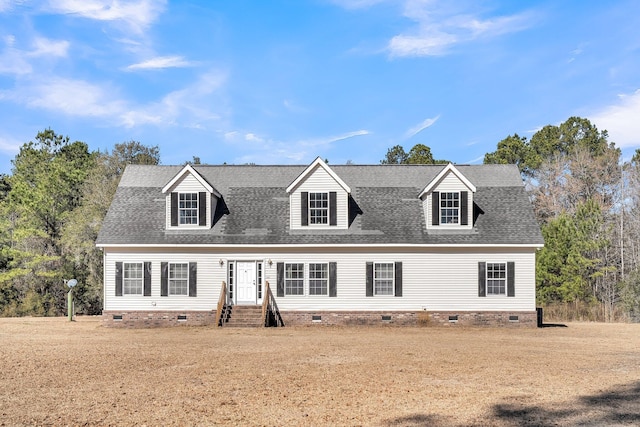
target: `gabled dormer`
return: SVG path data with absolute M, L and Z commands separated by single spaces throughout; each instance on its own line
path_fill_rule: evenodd
M 179 173 L 166 184 L 162 191 L 166 198 L 166 230 L 191 229 L 204 229 L 212 227 L 213 215 L 216 211 L 217 203 L 221 198 L 221 194 L 198 173 L 192 166 L 187 164 Z
M 290 207 L 290 229 L 295 230 L 326 229 L 347 229 L 349 218 L 349 198 L 351 191 L 349 187 L 319 156 L 292 182 L 286 190 L 289 195 Z
M 477 188 L 450 162 L 422 191 L 419 196 L 422 201 L 427 230 L 461 230 L 473 228 L 473 198 Z

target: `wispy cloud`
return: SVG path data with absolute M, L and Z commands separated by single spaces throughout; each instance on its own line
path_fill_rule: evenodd
M 190 61 L 185 60 L 183 56 L 160 56 L 143 61 L 135 64 L 130 65 L 125 69 L 131 71 L 135 70 L 156 69 L 175 68 L 179 68 L 190 67 L 195 65 L 195 63 Z
M 41 37 L 34 38 L 28 48 L 20 49 L 17 45 L 16 37 L 12 35 L 8 35 L 3 38 L 5 46 L 0 53 L 0 74 L 26 75 L 33 72 L 34 66 L 32 63 L 38 59 L 49 61 L 53 58 L 67 57 L 69 46 L 69 42 L 64 40 L 54 40 Z
M 139 33 L 143 32 L 165 10 L 166 4 L 166 0 L 144 0 L 132 1 L 110 0 L 49 0 L 43 8 L 48 12 L 72 15 L 92 20 L 123 23 L 132 31 Z
M 65 40 L 53 40 L 42 37 L 36 37 L 33 42 L 33 50 L 26 52 L 26 55 L 34 57 L 39 57 L 43 56 L 52 57 L 50 56 L 59 57 L 66 57 L 68 52 L 69 42 Z
M 190 85 L 182 89 L 170 93 L 163 97 L 161 101 L 149 105 L 136 107 L 122 115 L 125 126 L 130 127 L 146 124 L 178 125 L 198 128 L 203 128 L 203 123 L 217 120 L 221 118 L 220 105 L 223 104 L 220 99 L 212 96 L 223 87 L 227 77 L 225 72 L 213 70 L 202 75 Z
M 332 3 L 337 4 L 337 5 L 346 9 L 354 9 L 367 8 L 377 4 L 385 2 L 385 0 L 332 0 Z
M 361 136 L 368 135 L 371 133 L 366 130 L 358 130 L 333 136 L 325 137 L 313 138 L 305 140 L 300 141 L 299 144 L 300 146 L 311 147 L 318 147 L 327 146 L 334 143 L 356 137 Z
M 202 124 L 220 118 L 219 106 L 223 102 L 211 96 L 224 84 L 227 75 L 222 72 L 212 71 L 202 75 L 188 87 L 166 94 L 161 100 L 140 106 L 120 95 L 120 90 L 112 85 L 57 77 L 47 78 L 40 76 L 36 79 L 24 81 L 15 89 L 0 91 L 0 99 L 36 109 L 44 110 L 74 118 L 99 118 L 116 126 L 132 127 L 144 125 L 197 127 L 202 127 Z
M 13 92 L 5 91 L 0 93 L 5 99 L 9 99 L 15 102 L 24 104 L 28 107 L 52 111 L 69 116 L 80 117 L 110 117 L 116 115 L 124 109 L 124 102 L 114 97 L 115 89 L 90 83 L 86 81 L 69 79 L 57 77 L 52 78 L 39 78 L 36 83 L 26 86 L 22 86 Z
M 484 159 L 484 155 L 473 159 L 466 162 L 464 163 L 467 164 L 476 164 L 482 162 Z
M 494 37 L 523 30 L 531 25 L 531 13 L 526 13 L 483 19 L 475 14 L 456 9 L 449 3 L 437 3 L 432 1 L 414 0 L 405 1 L 404 16 L 417 23 L 417 27 L 408 32 L 394 36 L 389 42 L 387 48 L 392 57 L 429 56 L 442 55 L 449 52 L 452 46 L 482 38 Z
M 20 147 L 23 143 L 11 138 L 8 138 L 0 136 L 0 152 L 8 154 L 13 155 L 19 152 Z
M 618 102 L 612 105 L 606 106 L 588 118 L 601 130 L 608 130 L 610 141 L 615 142 L 617 146 L 623 148 L 636 147 L 640 147 L 640 122 L 637 117 L 640 117 L 640 89 L 631 94 L 627 94 L 619 95 Z
M 428 118 L 423 121 L 417 125 L 409 129 L 405 134 L 405 138 L 411 138 L 425 129 L 433 125 L 440 117 L 440 115 L 437 116 L 433 118 Z
M 224 138 L 229 143 L 239 144 L 254 143 L 251 147 L 251 154 L 247 154 L 236 159 L 236 163 L 259 163 L 263 164 L 272 163 L 303 163 L 311 160 L 325 152 L 335 143 L 357 137 L 371 134 L 371 132 L 364 130 L 358 130 L 337 135 L 325 137 L 316 137 L 293 141 L 281 141 L 247 132 L 231 131 L 222 133 Z

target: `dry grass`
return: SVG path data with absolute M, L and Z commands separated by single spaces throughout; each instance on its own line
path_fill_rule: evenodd
M 98 319 L 82 318 L 72 324 L 64 318 L 0 319 L 0 356 L 3 364 L 0 379 L 0 425 L 402 425 L 603 425 L 640 424 L 640 325 L 570 323 L 567 328 L 520 329 L 430 328 L 295 328 L 244 330 L 200 327 L 144 330 L 119 330 L 102 328 Z

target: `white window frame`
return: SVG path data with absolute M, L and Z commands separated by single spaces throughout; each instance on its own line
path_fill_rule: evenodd
M 168 278 L 168 295 L 173 296 L 189 296 L 189 275 L 190 274 L 189 267 L 189 263 L 169 263 Z M 176 272 L 172 270 L 177 266 L 185 266 L 186 277 L 172 277 Z M 179 293 L 175 292 L 176 288 L 176 281 L 185 282 L 184 293 Z
M 180 192 L 178 195 L 178 222 L 179 226 L 188 226 L 199 225 L 199 194 L 196 192 Z M 186 200 L 187 196 L 189 196 L 190 200 Z M 189 207 L 186 206 L 188 202 Z
M 506 297 L 508 292 L 507 288 L 508 284 L 508 279 L 507 262 L 500 261 L 498 262 L 486 262 L 485 273 L 485 295 L 488 297 Z M 502 285 L 498 285 L 502 292 L 494 293 L 496 292 L 490 292 L 490 282 L 502 282 Z M 490 277 L 490 269 L 492 274 L 497 274 L 503 273 L 503 277 Z M 499 266 L 499 270 L 493 273 L 494 266 Z M 497 287 L 492 283 L 491 288 L 492 290 Z
M 306 269 L 304 263 L 285 263 L 284 268 L 284 289 L 285 295 L 292 296 L 305 296 L 305 273 Z M 289 277 L 290 273 L 294 271 L 290 269 L 290 265 L 291 266 L 303 267 L 301 271 L 296 268 L 296 273 L 300 277 Z M 293 290 L 294 283 L 295 281 L 295 287 L 297 290 L 300 286 L 301 281 L 301 293 L 292 293 L 291 290 Z
M 374 262 L 373 269 L 373 296 L 395 296 L 395 262 Z M 391 278 L 387 277 L 378 277 L 378 267 L 382 266 L 390 266 Z M 384 282 L 388 282 L 390 279 L 390 293 L 384 293 L 378 292 L 379 287 L 378 284 Z
M 460 202 L 461 196 L 459 191 L 441 191 L 439 197 L 439 224 L 446 226 L 453 226 L 460 225 Z M 446 210 L 453 210 L 457 211 L 457 215 L 447 215 L 446 218 L 453 217 L 457 217 L 457 222 L 450 222 L 444 221 L 444 217 L 443 212 Z M 442 204 L 449 201 L 456 203 L 457 201 L 457 206 L 447 207 Z M 450 200 L 444 197 L 446 195 L 453 195 L 457 195 L 457 199 L 455 198 Z
M 264 275 L 263 262 L 259 260 L 256 264 L 257 287 L 258 300 L 262 300 L 263 298 L 263 289 Z
M 329 192 L 308 192 L 308 224 L 312 226 L 324 226 L 329 225 L 329 219 L 330 209 L 329 205 L 330 201 Z M 318 200 L 317 197 L 321 197 Z M 320 206 L 317 206 L 319 202 Z
M 316 262 L 312 262 L 308 264 L 307 272 L 308 284 L 308 294 L 311 296 L 329 296 L 329 263 Z M 314 293 L 318 288 L 318 284 L 320 285 L 320 289 L 325 291 L 322 293 Z M 318 277 L 317 275 L 319 273 L 325 277 Z M 316 273 L 316 277 L 312 277 L 312 273 Z M 322 266 L 320 270 L 316 269 L 318 266 Z M 317 267 L 312 269 L 312 266 Z M 311 292 L 313 288 L 314 292 Z
M 235 261 L 228 261 L 227 279 L 228 291 L 228 295 L 227 297 L 228 301 L 234 301 L 234 296 L 235 274 Z
M 123 279 L 122 284 L 123 286 L 122 291 L 122 295 L 143 295 L 144 291 L 144 278 L 145 274 L 144 269 L 144 263 L 140 262 L 123 262 L 122 279 Z M 139 266 L 140 277 L 131 277 L 129 268 L 132 266 Z M 131 292 L 133 283 L 140 283 L 135 287 L 139 287 L 139 292 Z

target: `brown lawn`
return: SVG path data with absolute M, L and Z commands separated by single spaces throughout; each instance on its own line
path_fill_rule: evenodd
M 640 425 L 640 325 L 573 323 L 564 328 L 521 329 L 421 327 L 411 328 L 381 327 L 309 327 L 270 329 L 221 329 L 205 327 L 135 330 L 104 329 L 97 318 L 80 318 L 74 323 L 63 318 L 0 319 L 0 425 L 312 425 L 453 426 L 464 425 Z

